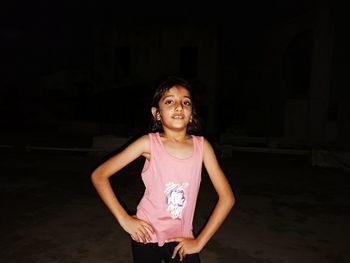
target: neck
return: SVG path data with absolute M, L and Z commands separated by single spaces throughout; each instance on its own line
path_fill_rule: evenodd
M 188 137 L 186 130 L 177 131 L 169 130 L 165 128 L 163 134 L 163 136 L 167 138 L 168 139 L 173 140 L 171 141 L 181 142 L 187 139 L 187 135 Z

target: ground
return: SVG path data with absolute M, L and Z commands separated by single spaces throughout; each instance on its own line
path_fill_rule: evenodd
M 200 254 L 202 263 L 221 262 L 258 263 L 271 263 L 275 262 L 290 263 L 321 263 L 350 262 L 348 244 L 350 244 L 350 207 L 349 202 L 350 174 L 340 170 L 312 167 L 307 156 L 260 153 L 235 152 L 232 157 L 219 160 L 235 191 L 237 202 L 232 212 L 219 230 Z M 120 227 L 100 200 L 90 181 L 90 172 L 103 158 L 99 156 L 83 153 L 73 153 L 49 151 L 19 151 L 15 149 L 2 149 L 0 155 L 1 222 L 0 257 L 2 262 L 48 263 L 131 262 L 130 241 L 129 237 Z M 114 188 L 128 210 L 133 211 L 144 190 L 139 174 L 143 163 L 141 158 L 110 179 Z M 194 223 L 196 233 L 205 224 L 216 201 L 216 195 L 208 177 L 204 171 Z

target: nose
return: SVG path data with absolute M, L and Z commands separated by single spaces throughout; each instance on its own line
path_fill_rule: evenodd
M 183 106 L 181 102 L 179 104 L 178 102 L 175 106 L 175 110 L 178 111 L 182 111 L 183 110 Z

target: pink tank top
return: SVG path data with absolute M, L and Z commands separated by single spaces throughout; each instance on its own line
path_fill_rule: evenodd
M 163 246 L 166 241 L 171 238 L 182 237 L 189 237 L 193 238 L 192 226 L 195 208 L 200 184 L 203 159 L 203 137 L 192 135 L 193 141 L 193 152 L 190 158 L 183 159 L 179 159 L 169 154 L 166 150 L 164 146 L 159 133 L 150 133 L 149 136 L 151 157 L 150 161 L 146 159 L 142 172 L 142 179 L 145 185 L 145 192 L 137 208 L 137 217 L 151 224 L 155 230 L 154 234 L 150 233 L 152 238 L 151 242 Z

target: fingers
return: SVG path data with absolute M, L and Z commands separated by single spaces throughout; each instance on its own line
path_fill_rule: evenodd
M 140 219 L 139 219 L 134 215 L 132 216 L 133 220 L 133 230 L 130 231 L 131 238 L 137 242 L 147 243 L 148 242 L 152 240 L 150 233 L 154 233 L 154 230 L 152 226 L 148 223 Z
M 147 242 L 147 240 L 144 236 L 144 235 L 138 232 L 137 235 L 138 239 L 138 243 L 139 242 L 146 244 Z
M 180 261 L 182 261 L 184 258 L 186 254 L 185 255 L 185 250 L 183 246 L 182 246 L 179 251 L 180 252 L 178 252 L 180 257 Z
M 191 252 L 191 245 L 192 239 L 189 239 L 180 237 L 178 238 L 173 238 L 166 241 L 171 242 L 178 242 L 178 243 L 174 249 L 173 251 L 172 258 L 173 260 L 176 256 L 176 254 L 178 254 L 181 262 L 182 261 L 183 261 L 187 254 L 196 253 L 195 251 L 193 252 Z
M 154 230 L 152 226 L 148 223 L 144 221 L 141 222 L 143 222 L 143 226 L 147 229 L 148 229 L 153 235 L 155 231 Z
M 142 235 L 142 239 L 145 243 L 146 242 L 151 240 L 151 237 L 148 232 L 147 229 L 142 226 L 141 226 L 139 230 L 141 237 Z
M 141 232 L 143 231 L 135 231 L 134 233 L 130 234 L 131 238 L 135 241 L 137 242 L 146 244 L 148 240 L 146 236 Z
M 186 254 L 185 249 L 182 245 L 180 247 L 178 246 L 175 247 L 173 254 L 171 258 L 174 259 L 176 256 L 176 254 L 179 254 L 180 260 L 181 261 L 185 258 Z
M 184 251 L 184 249 L 182 243 L 180 243 L 174 248 L 172 256 L 172 260 L 173 259 L 175 258 L 177 253 L 179 253 L 180 259 L 181 262 L 183 257 Z
M 131 237 L 134 241 L 138 242 L 142 242 L 139 240 L 139 236 L 138 238 L 137 234 L 133 235 L 131 235 Z
M 136 232 L 135 234 L 132 234 L 130 235 L 133 240 L 137 242 L 143 242 L 141 241 L 140 240 L 139 236 Z

